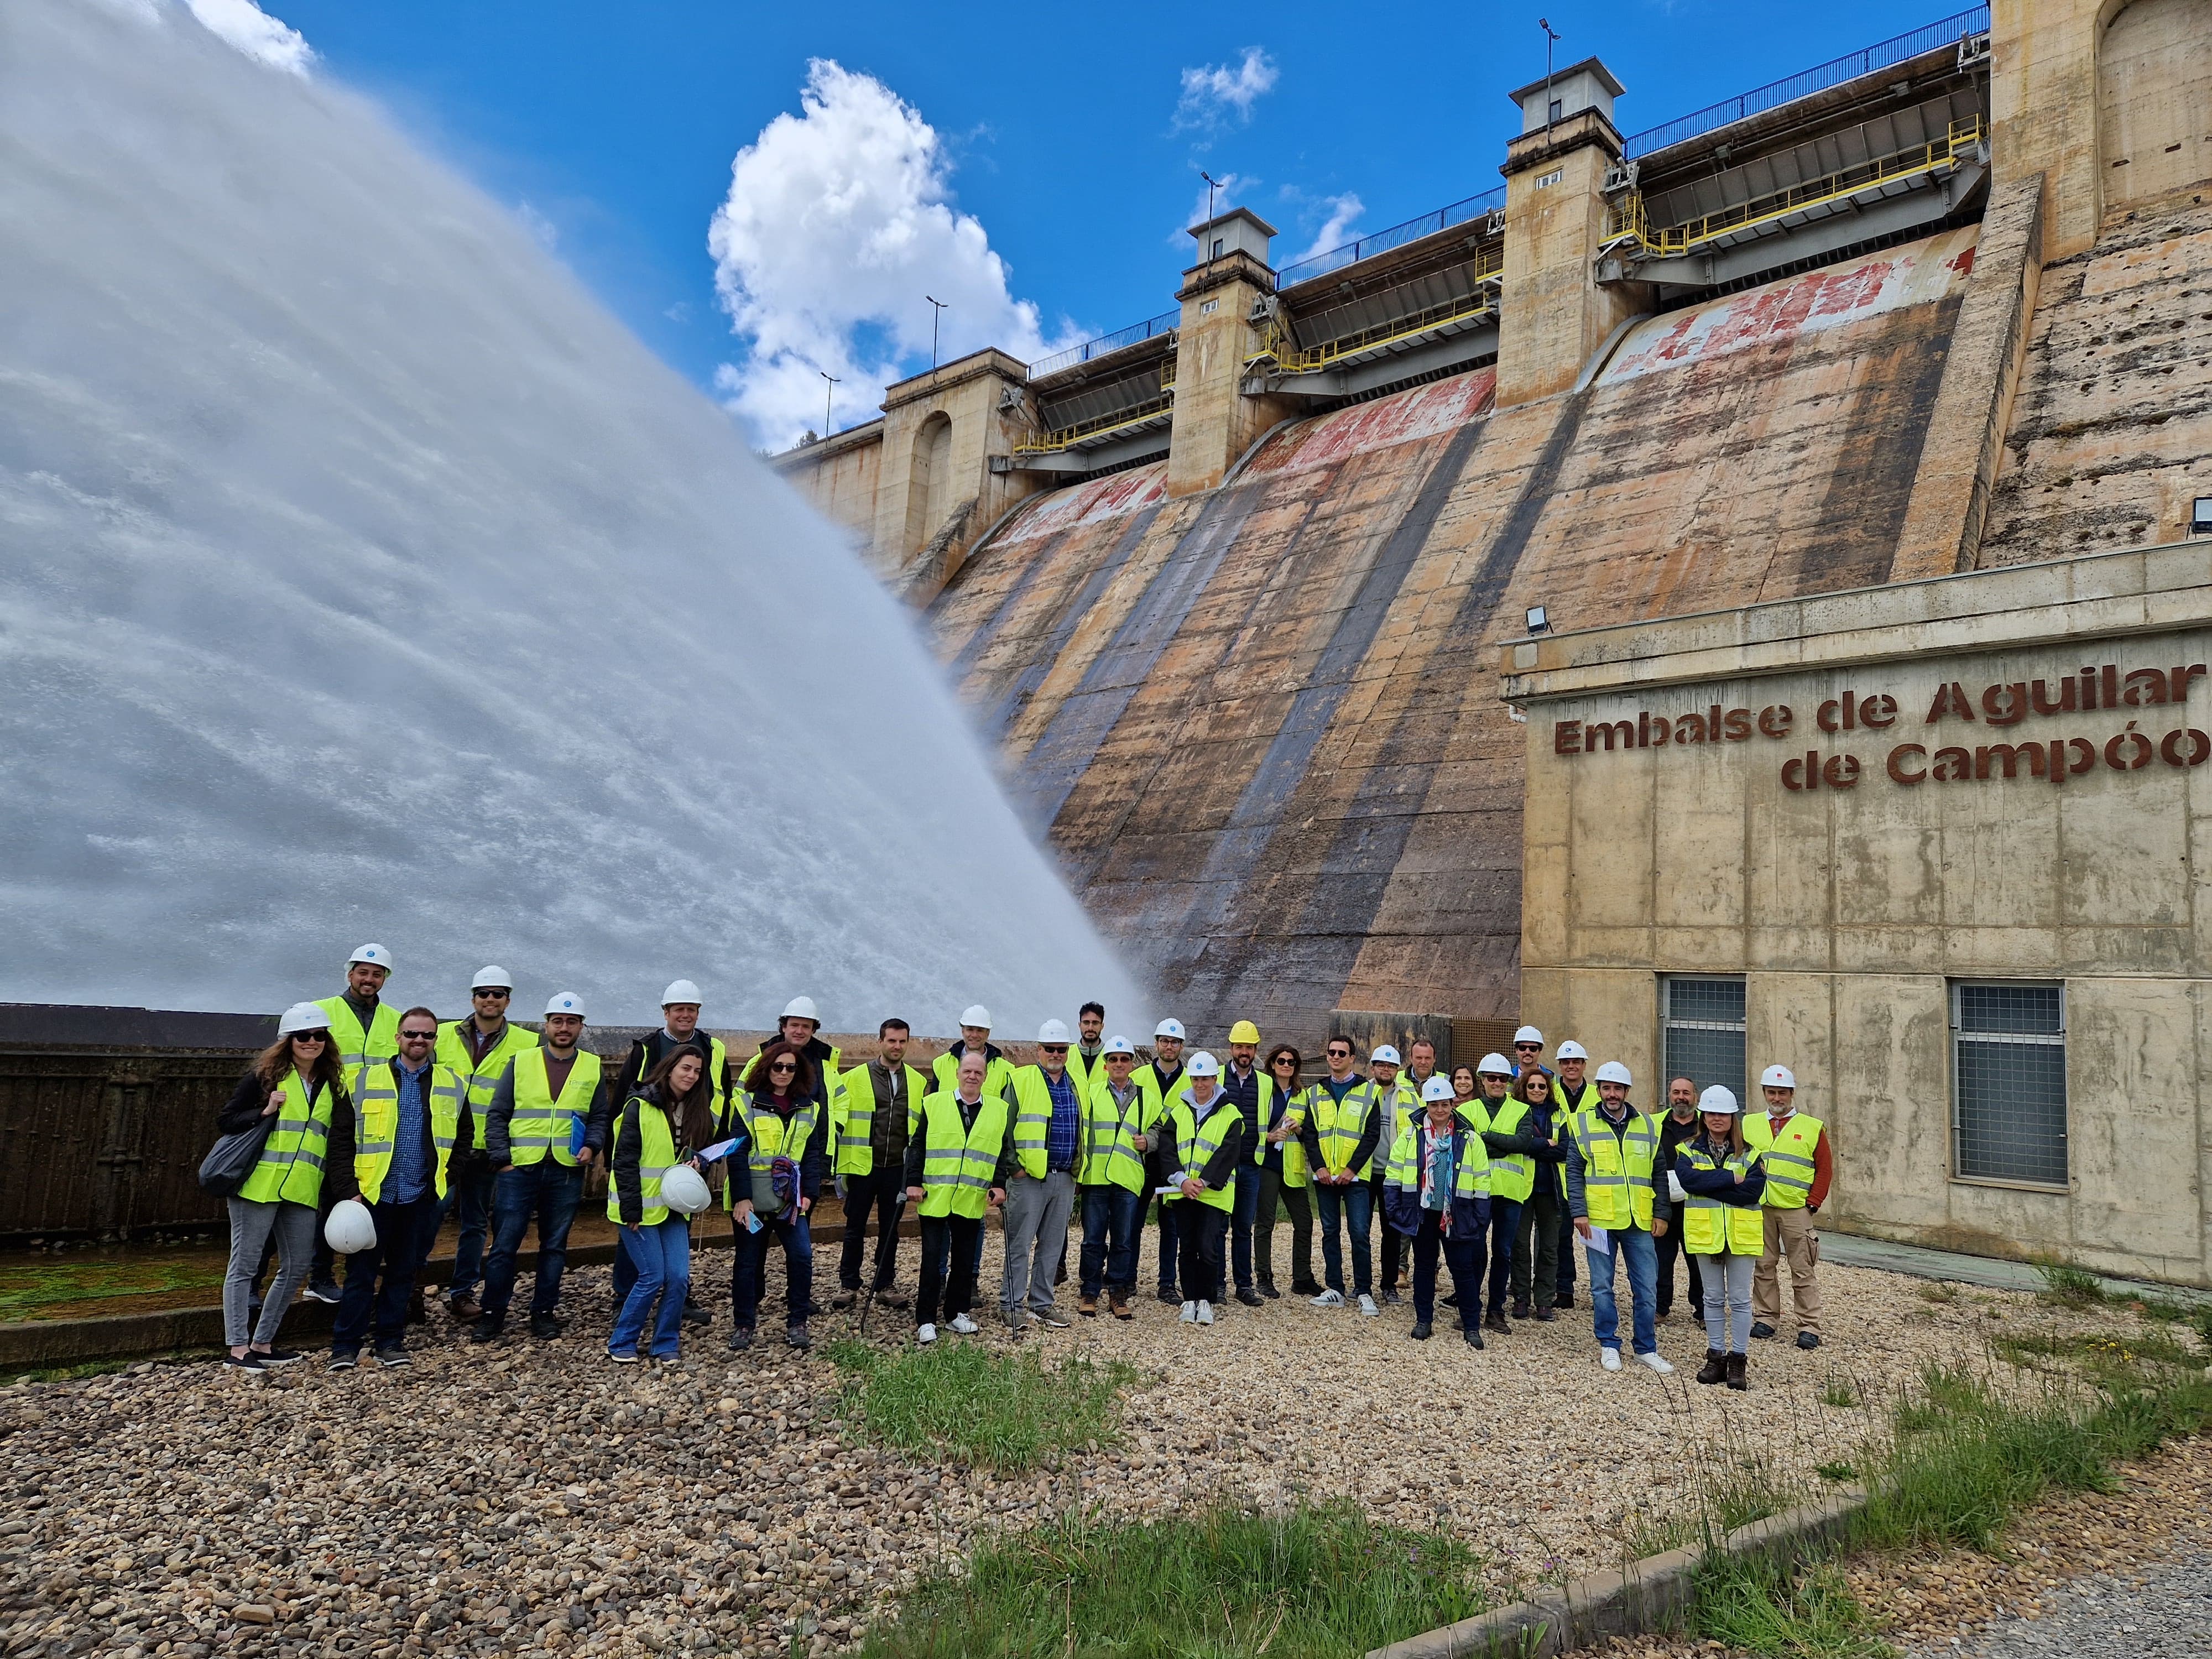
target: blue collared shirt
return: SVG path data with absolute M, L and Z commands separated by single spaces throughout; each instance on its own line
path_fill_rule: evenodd
M 382 1188 L 381 1202 L 404 1205 L 419 1199 L 427 1187 L 428 1090 L 431 1072 L 429 1062 L 411 1072 L 402 1059 L 394 1060 L 393 1068 L 398 1085 L 398 1119 L 392 1161 Z
M 1064 1070 L 1056 1080 L 1048 1073 L 1045 1079 L 1052 1103 L 1051 1115 L 1046 1128 L 1047 1171 L 1074 1171 L 1081 1121 L 1078 1095 L 1071 1075 Z

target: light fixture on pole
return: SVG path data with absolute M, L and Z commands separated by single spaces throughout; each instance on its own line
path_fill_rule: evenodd
M 933 296 L 924 295 L 935 309 L 933 313 L 933 374 L 938 367 L 939 347 L 939 325 L 941 320 L 942 309 L 947 308 L 949 302 L 936 301 Z
M 825 415 L 822 436 L 826 439 L 830 434 L 832 400 L 834 397 L 834 386 L 841 382 L 838 377 L 830 375 L 827 371 L 817 370 L 828 384 L 825 389 Z
M 1540 27 L 1547 35 L 1546 127 L 1548 131 L 1554 120 L 1554 101 L 1552 95 L 1553 78 L 1553 51 L 1555 44 L 1562 38 L 1549 24 L 1547 18 L 1540 18 Z
M 1213 221 L 1216 194 L 1222 186 L 1220 181 L 1215 179 L 1210 173 L 1201 168 L 1201 177 L 1208 184 L 1209 189 L 1206 223 L 1209 231 Z M 1211 263 L 1212 243 L 1209 237 L 1206 243 L 1207 261 Z

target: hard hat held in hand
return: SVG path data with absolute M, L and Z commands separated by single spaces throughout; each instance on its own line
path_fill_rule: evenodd
M 333 1206 L 324 1228 L 326 1243 L 336 1254 L 350 1255 L 372 1249 L 377 1244 L 377 1234 L 370 1209 L 356 1199 L 347 1199 Z
M 687 1216 L 697 1214 L 708 1207 L 712 1199 L 707 1183 L 698 1171 L 687 1164 L 680 1164 L 666 1170 L 661 1179 L 660 1197 L 664 1205 L 673 1212 Z

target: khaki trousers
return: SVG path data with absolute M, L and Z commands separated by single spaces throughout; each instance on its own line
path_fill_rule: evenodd
M 1763 1210 L 1764 1249 L 1753 1277 L 1753 1309 L 1755 1320 L 1771 1325 L 1779 1321 L 1781 1308 L 1778 1264 L 1786 1253 L 1796 1322 L 1799 1330 L 1819 1333 L 1821 1298 L 1815 1273 L 1819 1255 L 1814 1218 L 1807 1206 Z

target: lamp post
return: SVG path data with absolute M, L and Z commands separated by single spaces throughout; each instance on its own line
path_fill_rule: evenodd
M 830 435 L 831 411 L 835 385 L 841 383 L 839 378 L 830 375 L 827 371 L 817 371 L 828 384 L 825 389 L 825 414 L 823 434 L 824 439 Z
M 1547 69 L 1545 100 L 1546 115 L 1545 125 L 1547 133 L 1553 123 L 1552 94 L 1553 81 L 1553 52 L 1555 45 L 1562 37 L 1549 25 L 1547 18 L 1540 18 L 1540 27 L 1547 35 Z
M 942 310 L 947 307 L 949 302 L 939 302 L 926 294 L 925 297 L 934 308 L 933 314 L 933 375 L 938 366 L 939 347 L 939 328 Z
M 1214 217 L 1213 212 L 1216 193 L 1220 187 L 1220 183 L 1207 172 L 1201 168 L 1201 176 L 1209 185 L 1206 225 L 1209 231 Z M 1210 265 L 1212 258 L 1212 242 L 1210 237 L 1206 240 L 1206 263 Z

